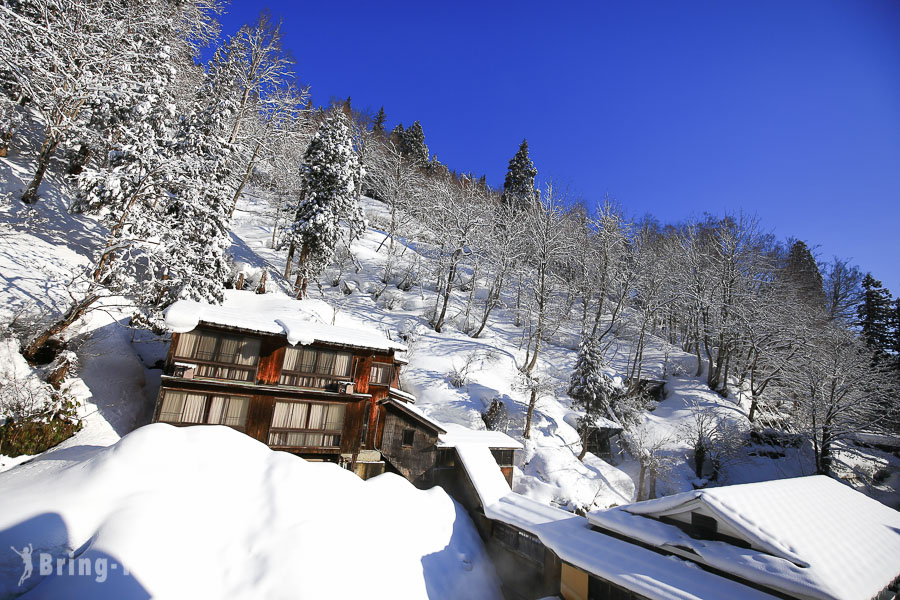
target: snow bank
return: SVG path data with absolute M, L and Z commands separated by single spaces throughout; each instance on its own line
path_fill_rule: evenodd
M 258 294 L 249 291 L 227 290 L 223 304 L 219 306 L 206 304 L 188 300 L 179 300 L 165 311 L 165 324 L 171 331 L 180 333 L 193 330 L 201 322 L 287 336 L 288 343 L 307 345 L 317 342 L 338 344 L 353 347 L 405 351 L 406 347 L 402 344 L 391 340 L 357 321 L 338 315 L 341 325 L 326 324 L 334 317 L 333 309 L 324 302 L 316 300 L 295 300 L 278 293 Z
M 440 489 L 421 491 L 396 475 L 383 475 L 366 482 L 333 464 L 312 463 L 269 448 L 230 428 L 210 426 L 183 428 L 157 424 L 138 429 L 110 448 L 82 447 L 55 452 L 0 476 L 0 597 L 34 588 L 41 597 L 315 598 L 500 598 L 499 584 L 473 525 L 464 510 Z M 40 553 L 66 559 L 71 556 L 75 575 L 68 575 L 65 559 L 61 572 L 41 573 Z M 9 547 L 21 548 L 33 545 L 34 571 L 21 588 L 17 586 L 24 562 Z M 91 575 L 77 575 L 79 567 L 90 563 Z M 105 565 L 105 577 L 98 576 L 100 564 Z

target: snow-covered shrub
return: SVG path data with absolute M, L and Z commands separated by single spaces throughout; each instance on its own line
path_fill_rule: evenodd
M 498 398 L 494 397 L 490 402 L 485 411 L 480 414 L 487 429 L 493 431 L 500 431 L 505 432 L 509 430 L 510 418 L 508 411 L 504 402 Z
M 0 442 L 0 453 L 11 457 L 36 454 L 58 444 L 71 436 L 81 428 L 75 401 L 65 394 L 55 390 L 51 385 L 41 380 L 37 373 L 28 365 L 20 354 L 18 341 L 11 337 L 0 342 Z M 69 353 L 62 353 L 58 361 L 59 365 L 53 371 L 64 368 L 68 372 L 72 358 Z

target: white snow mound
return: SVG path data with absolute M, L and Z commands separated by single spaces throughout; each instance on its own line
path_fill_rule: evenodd
M 439 488 L 422 492 L 397 475 L 387 474 L 365 481 L 333 464 L 308 462 L 286 453 L 277 452 L 239 432 L 220 426 L 175 427 L 156 423 L 137 430 L 109 448 L 79 447 L 53 452 L 0 476 L 0 597 L 14 596 L 31 589 L 39 597 L 84 598 L 393 598 L 500 598 L 499 583 L 473 524 L 464 509 Z M 33 573 L 18 587 L 25 563 L 10 547 L 20 550 L 32 544 Z M 42 555 L 53 556 L 52 574 L 42 567 Z

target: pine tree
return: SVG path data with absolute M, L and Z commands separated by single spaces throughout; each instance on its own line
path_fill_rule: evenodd
M 587 436 L 597 417 L 601 416 L 617 421 L 613 406 L 615 388 L 612 380 L 605 372 L 605 362 L 601 351 L 593 339 L 585 336 L 582 340 L 576 365 L 570 379 L 568 394 L 573 400 L 573 405 L 584 410 L 585 414 L 580 421 L 582 440 L 582 449 L 579 459 L 583 459 L 586 449 Z
M 814 257 L 805 242 L 798 240 L 792 244 L 788 254 L 787 263 L 784 271 L 786 280 L 794 290 L 798 298 L 809 306 L 825 308 L 825 300 L 823 279 Z
M 529 157 L 527 140 L 523 139 L 518 151 L 510 161 L 501 198 L 511 210 L 520 210 L 533 205 L 538 196 L 535 186 L 535 179 L 537 171 Z
M 863 280 L 863 300 L 857 310 L 862 336 L 869 348 L 878 356 L 886 355 L 893 344 L 890 333 L 891 311 L 891 295 L 882 285 L 881 281 L 874 279 L 869 272 Z
M 430 152 L 425 142 L 425 134 L 418 120 L 403 132 L 402 141 L 402 149 L 404 153 L 411 162 L 419 166 L 424 167 L 428 165 L 430 156 Z
M 317 131 L 305 154 L 303 171 L 301 175 L 301 199 L 292 228 L 292 244 L 300 250 L 297 278 L 298 297 L 304 297 L 309 280 L 319 276 L 332 260 L 340 235 L 340 221 L 344 220 L 349 228 L 349 240 L 355 239 L 365 230 L 366 223 L 356 195 L 358 179 L 361 175 L 361 168 L 352 144 L 351 134 L 346 118 L 340 110 L 331 110 Z
M 404 141 L 404 135 L 405 131 L 402 123 L 398 123 L 391 131 L 389 137 L 390 140 L 401 153 L 406 156 Z
M 382 137 L 385 133 L 384 125 L 386 121 L 386 116 L 383 105 L 374 118 L 372 130 L 373 134 L 382 135 Z

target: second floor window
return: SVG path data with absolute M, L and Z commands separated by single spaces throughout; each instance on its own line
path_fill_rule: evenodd
M 373 362 L 371 368 L 369 382 L 374 384 L 383 385 L 388 385 L 391 383 L 392 373 L 392 365 L 388 363 Z
M 254 378 L 260 350 L 260 339 L 197 330 L 180 334 L 175 352 L 175 357 L 198 362 L 197 376 L 211 378 L 250 381 Z
M 338 381 L 349 379 L 351 367 L 351 354 L 347 353 L 299 347 L 287 347 L 279 383 L 283 385 L 324 389 Z

